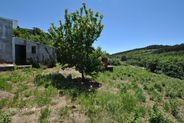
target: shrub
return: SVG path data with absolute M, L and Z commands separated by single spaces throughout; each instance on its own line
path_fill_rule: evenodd
M 7 82 L 2 80 L 2 82 L 0 79 L 0 89 L 8 91 L 10 91 L 12 87 L 11 84 L 7 83 Z
M 67 107 L 64 107 L 59 110 L 59 114 L 61 117 L 68 114 L 69 110 L 70 110 L 69 107 L 65 106 Z
M 178 78 L 183 79 L 184 79 L 184 73 L 183 66 L 181 64 L 177 64 L 177 61 L 176 63 L 172 62 L 168 62 L 166 63 L 162 63 L 161 68 L 162 72 L 169 76 Z
M 170 121 L 164 117 L 164 116 L 159 110 L 156 106 L 155 104 L 153 107 L 154 108 L 150 110 L 150 120 L 149 118 L 150 123 L 170 123 Z
M 114 59 L 109 59 L 109 64 L 117 66 L 117 65 L 121 65 L 121 61 L 118 59 L 116 59 L 112 58 Z
M 126 61 L 127 59 L 128 58 L 124 55 L 122 56 L 121 57 L 121 61 Z
M 4 114 L 0 112 L 0 123 L 10 123 L 11 120 L 9 115 L 8 114 Z
M 157 60 L 152 60 L 152 59 L 146 62 L 146 68 L 152 72 L 155 72 L 157 68 L 158 62 Z
M 48 123 L 48 118 L 50 114 L 49 108 L 47 107 L 43 109 L 42 108 L 41 113 L 39 119 L 39 123 Z
M 149 54 L 151 55 L 141 56 L 137 55 L 133 56 L 131 56 L 127 59 L 126 63 L 133 65 L 140 66 L 140 67 L 144 67 L 148 70 L 152 72 L 159 73 L 163 73 L 169 76 L 177 78 L 184 79 L 184 61 L 183 57 L 179 56 L 167 56 L 157 55 Z
M 179 119 L 179 110 L 178 105 L 179 105 L 177 101 L 175 100 L 170 100 L 169 103 L 170 103 L 171 113 L 175 118 Z

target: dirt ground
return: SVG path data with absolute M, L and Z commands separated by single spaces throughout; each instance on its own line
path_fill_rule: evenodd
M 77 104 L 71 102 L 71 99 L 65 97 L 65 95 L 60 96 L 59 93 L 57 96 L 52 99 L 52 104 L 49 104 L 49 110 L 50 112 L 48 120 L 51 123 L 61 123 L 59 122 L 68 123 L 85 123 L 87 119 L 85 115 L 84 114 L 80 112 L 80 106 Z M 38 122 L 40 115 L 41 109 L 45 108 L 45 106 L 41 107 L 35 106 L 33 107 L 27 107 L 22 109 L 16 108 L 4 108 L 2 109 L 6 112 L 9 112 L 11 115 L 11 123 L 34 123 Z M 77 78 L 75 77 L 80 77 L 80 73 L 71 68 L 70 69 L 60 70 L 59 71 L 59 73 L 63 75 L 64 76 L 72 75 L 72 77 Z M 5 99 L 12 99 L 14 98 L 14 94 L 1 90 L 0 91 L 0 100 Z M 59 116 L 59 110 L 65 107 L 70 107 L 71 109 L 67 116 L 63 117 Z M 58 71 L 59 70 L 52 69 L 46 69 L 43 73 L 47 74 L 55 72 L 58 72 Z M 33 89 L 35 88 L 33 84 L 28 82 L 24 82 L 24 84 L 28 85 L 31 89 Z

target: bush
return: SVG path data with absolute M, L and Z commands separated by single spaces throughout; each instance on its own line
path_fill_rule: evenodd
M 150 54 L 152 55 L 142 56 L 137 55 L 133 56 L 129 56 L 129 57 L 126 61 L 126 63 L 133 65 L 140 66 L 140 67 L 144 67 L 148 70 L 152 72 L 159 73 L 163 73 L 169 76 L 177 78 L 184 79 L 184 61 L 183 57 L 179 56 L 168 56 L 156 55 Z
M 170 123 L 170 121 L 164 117 L 164 116 L 154 104 L 152 111 L 151 109 L 150 114 L 150 120 L 149 118 L 150 123 Z
M 127 59 L 128 58 L 124 55 L 122 56 L 121 57 L 121 61 L 126 61 Z
M 165 63 L 161 63 L 163 64 L 159 66 L 162 68 L 160 68 L 162 72 L 169 76 L 178 78 L 183 79 L 184 79 L 184 73 L 183 66 L 179 64 L 176 62 L 175 63 L 173 62 L 169 63 L 169 62 Z
M 121 65 L 121 61 L 118 59 L 110 59 L 109 62 L 109 64 L 117 66 L 117 65 Z
M 9 115 L 7 114 L 0 113 L 0 123 L 10 123 L 11 120 Z
M 157 60 L 151 60 L 146 63 L 146 67 L 149 71 L 154 72 L 157 70 L 158 63 Z

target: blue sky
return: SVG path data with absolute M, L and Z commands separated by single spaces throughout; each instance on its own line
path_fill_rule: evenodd
M 146 46 L 154 44 L 170 44 L 170 45 L 182 43 L 184 42 L 184 0 L 85 0 L 87 6 L 91 8 L 95 11 L 101 12 L 104 16 L 103 23 L 104 25 L 104 29 L 100 37 L 96 43 L 95 41 L 95 46 L 100 46 L 109 53 L 113 53 Z M 70 11 L 73 11 L 81 7 L 83 0 L 1 0 L 0 15 L 2 17 L 18 20 L 19 26 L 28 28 L 37 27 L 41 28 L 42 30 L 47 31 L 51 23 L 58 23 L 58 20 L 63 20 L 64 10 L 67 9 Z

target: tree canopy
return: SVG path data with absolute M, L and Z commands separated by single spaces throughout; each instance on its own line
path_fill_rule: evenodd
M 83 3 L 83 6 L 78 10 L 69 14 L 67 9 L 66 11 L 65 9 L 65 17 L 64 21 L 65 22 L 59 21 L 59 25 L 58 27 L 53 24 L 51 26 L 49 30 L 49 34 L 54 46 L 56 47 L 58 56 L 58 61 L 63 64 L 66 64 L 70 67 L 75 67 L 78 71 L 82 73 L 82 77 L 84 80 L 84 74 L 89 74 L 93 72 L 94 71 L 98 70 L 99 66 L 101 63 L 100 59 L 99 61 L 100 54 L 98 49 L 98 51 L 93 47 L 93 43 L 98 39 L 104 27 L 102 23 L 103 16 L 98 12 L 94 13 L 92 10 L 87 8 L 85 3 Z
M 34 29 L 27 29 L 18 27 L 14 30 L 13 34 L 14 36 L 25 40 L 37 42 L 44 44 L 50 45 L 51 43 L 49 39 L 49 37 L 48 33 L 47 33 L 43 31 L 39 28 L 37 27 L 32 28 Z

